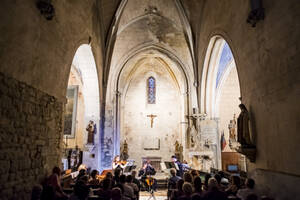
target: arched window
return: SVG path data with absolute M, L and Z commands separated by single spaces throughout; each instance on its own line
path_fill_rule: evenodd
M 151 76 L 152 77 L 149 77 L 147 81 L 148 95 L 148 104 L 155 104 L 156 102 L 156 83 L 155 78 Z

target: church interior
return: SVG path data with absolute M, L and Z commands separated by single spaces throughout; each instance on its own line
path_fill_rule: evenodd
M 298 153 L 300 141 L 300 105 L 300 50 L 300 4 L 298 0 L 248 0 L 242 1 L 224 0 L 15 0 L 3 0 L 0 7 L 0 166 L 0 199 L 7 200 L 48 199 L 80 199 L 123 200 L 166 199 L 170 200 L 221 199 L 267 199 L 286 200 L 300 198 L 300 157 Z

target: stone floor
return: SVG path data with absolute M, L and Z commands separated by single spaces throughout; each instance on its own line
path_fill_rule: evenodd
M 155 199 L 158 200 L 167 200 L 167 190 L 158 190 L 158 191 L 154 193 Z M 147 192 L 140 192 L 140 196 L 139 200 L 148 200 L 150 198 L 150 194 Z M 154 199 L 152 198 L 151 198 L 152 200 Z

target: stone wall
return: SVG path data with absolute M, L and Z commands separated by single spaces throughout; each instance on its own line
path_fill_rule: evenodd
M 50 173 L 53 166 L 60 166 L 60 161 L 62 134 L 62 121 L 63 103 L 57 101 L 57 99 L 26 84 L 4 75 L 0 72 L 0 167 L 0 199 L 29 199 L 30 197 L 32 186 L 39 183 L 44 177 Z

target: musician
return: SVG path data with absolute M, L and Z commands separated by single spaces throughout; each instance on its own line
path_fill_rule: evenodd
M 154 168 L 151 164 L 151 161 L 148 159 L 144 164 L 140 171 L 139 172 L 139 176 L 142 176 L 141 179 L 142 182 L 146 188 L 151 187 L 152 187 L 153 190 L 156 191 L 157 185 L 157 181 L 156 179 L 151 176 L 153 176 L 157 173 L 156 172 Z M 149 184 L 150 182 L 150 186 Z
M 183 167 L 181 163 L 174 154 L 172 157 L 172 161 L 175 165 L 176 169 L 176 176 L 182 177 L 184 172 L 183 171 Z
M 122 161 L 120 160 L 120 156 L 118 155 L 117 154 L 113 160 L 112 166 L 113 170 L 118 169 L 120 169 L 122 172 L 123 170 L 127 165 L 128 163 L 126 161 Z

